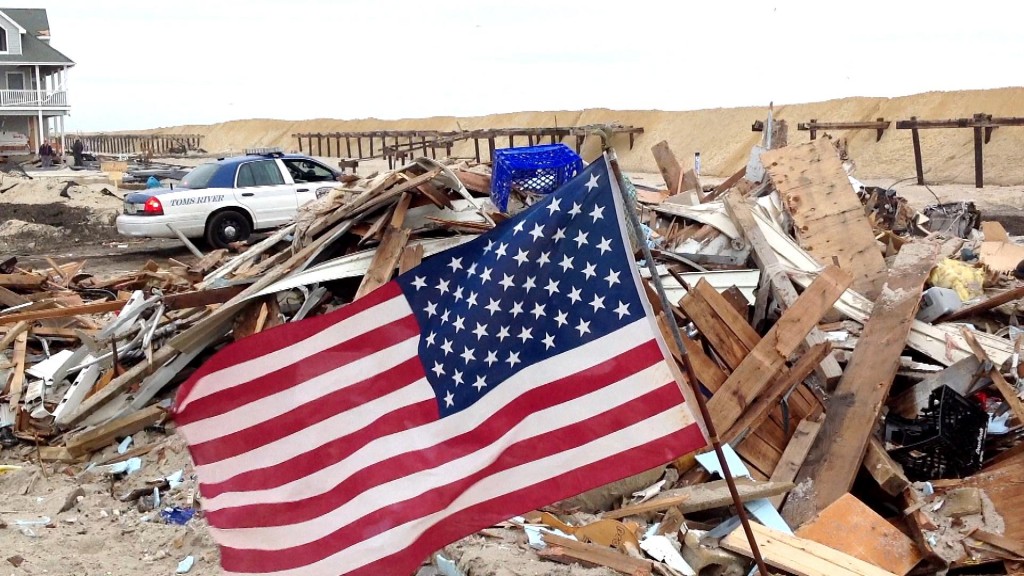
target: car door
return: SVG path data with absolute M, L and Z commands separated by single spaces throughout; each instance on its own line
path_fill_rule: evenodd
M 338 185 L 337 175 L 334 171 L 320 163 L 310 159 L 302 158 L 284 158 L 282 160 L 288 174 L 294 181 L 298 205 L 300 206 L 318 198 Z
M 234 192 L 237 201 L 254 215 L 256 229 L 272 228 L 290 222 L 295 215 L 298 206 L 293 183 L 287 182 L 280 163 L 275 159 L 263 159 L 242 162 L 237 169 Z

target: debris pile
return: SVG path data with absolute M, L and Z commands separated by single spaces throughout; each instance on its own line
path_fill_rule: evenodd
M 917 215 L 892 190 L 864 187 L 850 177 L 833 145 L 825 138 L 800 146 L 758 147 L 749 167 L 717 186 L 705 186 L 695 170 L 684 170 L 664 142 L 653 149 L 667 187 L 630 189 L 671 305 L 651 299 L 670 349 L 679 362 L 689 362 L 704 394 L 743 504 L 755 520 L 754 535 L 765 561 L 776 571 L 795 574 L 922 574 L 987 565 L 990 573 L 1016 573 L 1024 559 L 1024 518 L 1016 511 L 1024 496 L 1024 409 L 1017 305 L 1024 292 L 1014 276 L 1024 252 L 995 222 L 984 222 L 972 205 L 941 205 Z M 194 262 L 150 263 L 135 273 L 102 280 L 88 276 L 84 261 L 27 271 L 11 258 L 0 263 L 0 443 L 25 461 L 62 462 L 75 472 L 97 467 L 123 482 L 135 458 L 154 449 L 154 444 L 132 445 L 132 437 L 174 427 L 165 417 L 170 395 L 201 361 L 229 341 L 345 306 L 434 254 L 464 243 L 507 219 L 490 200 L 490 173 L 485 167 L 420 159 L 400 169 L 349 181 L 301 210 L 295 222 L 254 244 L 213 251 Z M 482 557 L 494 547 L 507 573 L 542 573 L 549 561 L 602 568 L 586 574 L 747 574 L 754 554 L 736 519 L 721 463 L 710 450 L 513 519 L 438 551 L 421 573 L 494 574 Z M 193 481 L 188 469 L 126 493 L 142 506 L 154 505 L 176 482 Z M 172 519 L 201 514 L 201 497 L 195 493 L 166 515 Z M 685 350 L 675 349 L 670 322 L 683 329 Z M 525 192 L 511 207 L 530 202 Z

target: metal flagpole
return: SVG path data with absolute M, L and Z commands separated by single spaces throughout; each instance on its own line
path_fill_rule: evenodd
M 670 312 L 672 307 L 660 278 L 649 247 L 643 240 L 639 219 L 632 207 L 631 200 L 627 195 L 625 183 L 614 149 L 607 145 L 610 139 L 605 138 L 605 152 L 617 180 L 623 200 L 628 224 L 640 247 L 663 309 L 669 312 L 667 322 L 678 350 L 689 382 L 708 432 L 710 442 L 722 467 L 722 471 L 739 518 L 751 548 L 753 557 L 760 574 L 767 576 L 771 573 L 766 568 L 750 524 L 746 511 L 738 493 L 734 479 L 726 461 L 721 442 L 707 407 L 706 401 L 701 391 L 679 329 Z

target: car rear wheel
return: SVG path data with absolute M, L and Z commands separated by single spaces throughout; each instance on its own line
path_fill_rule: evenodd
M 231 243 L 247 240 L 251 233 L 251 227 L 246 217 L 242 214 L 234 210 L 225 210 L 214 215 L 208 222 L 205 235 L 206 242 L 215 248 L 227 248 Z

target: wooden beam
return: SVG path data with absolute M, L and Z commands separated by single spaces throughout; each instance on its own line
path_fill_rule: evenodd
M 974 316 L 988 311 L 994 308 L 1024 297 L 1024 285 L 1022 285 L 993 296 L 975 304 L 963 308 L 938 319 L 938 322 L 951 322 L 960 320 Z
M 760 337 L 739 312 L 705 280 L 701 279 L 680 302 L 680 306 L 702 334 L 731 369 L 737 369 L 747 355 L 760 341 Z
M 707 404 L 718 430 L 729 430 L 747 408 L 762 392 L 784 365 L 789 356 L 794 352 L 809 332 L 829 310 L 850 284 L 852 277 L 837 267 L 831 266 L 824 269 L 808 288 L 782 316 L 773 328 L 761 340 Z
M 878 438 L 872 435 L 869 440 L 867 450 L 863 462 L 863 467 L 872 477 L 883 491 L 892 496 L 899 496 L 906 488 L 910 486 L 910 482 L 903 472 L 902 466 L 891 458 Z
M 544 533 L 542 538 L 548 547 L 536 552 L 540 557 L 567 564 L 578 563 L 589 567 L 602 566 L 628 576 L 650 576 L 653 571 L 653 562 L 646 560 L 632 557 L 605 546 L 581 542 L 574 539 L 566 538 L 552 534 Z
M 795 480 L 822 426 L 823 416 L 819 416 L 813 419 L 804 419 L 798 424 L 794 433 L 770 477 L 771 482 L 791 482 Z M 777 509 L 782 505 L 784 495 L 770 497 L 771 504 Z
M 679 183 L 683 170 L 678 160 L 671 150 L 667 141 L 661 141 L 653 146 L 651 150 L 656 163 L 669 191 L 670 195 L 678 194 L 679 190 Z
M 0 354 L 2 354 L 6 349 L 21 333 L 26 332 L 29 328 L 29 323 L 23 321 L 16 324 L 7 331 L 0 340 Z
M 807 353 L 802 354 L 792 367 L 769 385 L 761 396 L 755 399 L 733 425 L 721 437 L 726 442 L 731 442 L 748 432 L 755 429 L 770 416 L 771 411 L 776 408 L 780 400 L 810 375 L 816 365 L 826 356 L 830 353 L 831 348 L 827 341 L 811 348 Z
M 882 407 L 899 367 L 902 354 L 919 306 L 924 283 L 938 256 L 938 244 L 919 241 L 906 244 L 897 256 L 887 281 L 864 328 L 860 341 L 831 400 L 823 428 L 798 479 L 812 481 L 812 487 L 803 493 L 805 498 L 790 498 L 783 510 L 785 517 L 792 527 L 801 525 L 850 490 L 864 456 L 868 441 L 874 430 Z
M 799 576 L 895 576 L 891 573 L 869 563 L 810 540 L 793 536 L 768 528 L 756 523 L 751 524 L 758 548 L 767 564 Z M 721 541 L 721 546 L 732 551 L 752 558 L 751 545 L 741 530 L 735 530 Z
M 404 228 L 397 228 L 389 225 L 385 231 L 384 236 L 355 295 L 355 299 L 359 299 L 366 294 L 390 281 L 410 237 L 411 230 Z
M 101 425 L 70 436 L 65 444 L 70 455 L 74 457 L 82 456 L 107 446 L 119 438 L 134 434 L 156 423 L 165 417 L 166 413 L 159 405 L 153 405 L 123 417 L 117 418 Z
M 628 516 L 639 515 L 678 507 L 681 513 L 686 514 L 731 506 L 733 502 L 725 479 L 688 486 L 664 492 L 653 499 L 639 504 L 625 506 L 621 508 L 603 513 L 601 518 L 610 519 L 620 519 Z M 742 503 L 783 494 L 793 489 L 794 485 L 790 482 L 757 482 L 744 478 L 736 479 L 736 486 Z
M 24 387 L 27 349 L 27 340 L 28 332 L 21 332 L 15 337 L 12 361 L 14 366 L 13 376 L 10 381 L 8 401 L 13 411 L 18 411 L 21 400 Z
M 728 214 L 751 246 L 756 260 L 763 274 L 768 277 L 771 290 L 780 306 L 784 309 L 793 305 L 797 298 L 796 288 L 784 269 L 777 254 L 755 221 L 749 204 L 734 194 L 729 194 L 724 201 Z M 818 366 L 817 373 L 827 385 L 831 386 L 837 383 L 842 374 L 842 369 L 832 355 L 827 355 Z M 815 326 L 808 334 L 803 347 L 805 351 L 826 341 L 824 334 Z
M 38 274 L 19 273 L 13 274 L 0 274 L 0 287 L 30 289 L 38 289 L 46 279 L 46 276 Z

